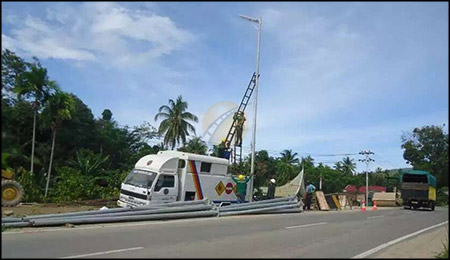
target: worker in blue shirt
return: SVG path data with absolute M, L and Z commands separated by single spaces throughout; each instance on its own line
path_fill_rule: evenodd
M 313 184 L 308 181 L 307 180 L 306 193 L 306 200 L 304 208 L 304 210 L 311 210 L 311 206 L 312 200 L 313 195 L 316 189 L 316 188 Z

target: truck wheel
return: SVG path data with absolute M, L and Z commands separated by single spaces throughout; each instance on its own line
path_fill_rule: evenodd
M 13 180 L 5 180 L 3 181 L 2 182 L 2 207 L 12 207 L 17 205 L 21 200 L 24 194 L 24 192 L 22 186 L 17 182 Z

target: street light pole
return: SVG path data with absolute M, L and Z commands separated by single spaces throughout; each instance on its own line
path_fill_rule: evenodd
M 259 79 L 259 73 L 260 53 L 261 31 L 261 24 L 262 18 L 254 18 L 242 15 L 238 15 L 242 18 L 249 21 L 257 23 L 258 25 L 257 29 L 258 29 L 257 45 L 256 62 L 256 76 L 255 81 L 254 108 L 254 116 L 253 131 L 252 142 L 251 149 L 252 147 L 251 166 L 251 170 L 250 175 L 253 176 L 254 174 L 255 155 L 256 139 L 256 130 L 257 108 L 258 87 Z

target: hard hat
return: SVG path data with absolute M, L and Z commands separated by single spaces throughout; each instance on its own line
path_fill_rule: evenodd
M 227 140 L 224 138 L 222 138 L 221 141 L 224 142 Z
M 238 179 L 241 180 L 245 179 L 244 178 L 244 175 L 240 174 L 239 176 L 238 174 Z
M 275 184 L 276 180 L 275 179 L 271 179 L 270 181 Z

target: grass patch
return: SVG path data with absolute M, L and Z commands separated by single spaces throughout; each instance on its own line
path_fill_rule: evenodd
M 445 248 L 446 249 L 435 257 L 438 259 L 449 259 L 448 248 L 449 247 Z
M 448 250 L 448 246 L 449 242 L 448 237 L 448 226 L 447 229 L 447 238 L 445 242 L 443 240 L 443 251 L 437 255 L 436 254 L 435 258 L 440 259 L 449 259 Z
M 10 228 L 11 227 L 6 227 L 2 225 L 2 230 L 1 231 L 3 232 Z

